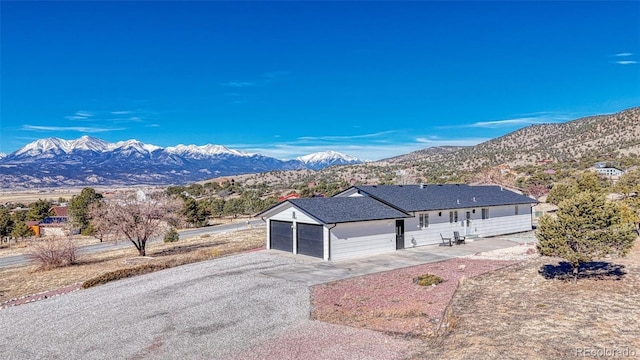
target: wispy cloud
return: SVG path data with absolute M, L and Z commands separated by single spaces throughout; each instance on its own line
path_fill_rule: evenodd
M 249 87 L 253 87 L 258 86 L 258 82 L 242 81 L 231 81 L 221 84 L 224 86 L 238 88 Z
M 72 131 L 84 133 L 99 133 L 124 130 L 124 128 L 112 128 L 90 127 L 66 126 L 46 126 L 32 125 L 26 124 L 22 126 L 22 130 L 39 131 Z
M 507 119 L 503 120 L 487 121 L 478 122 L 470 124 L 465 126 L 469 127 L 484 128 L 495 128 L 517 126 L 546 123 L 547 122 L 539 118 L 529 117 L 525 117 L 523 118 Z
M 127 115 L 133 113 L 133 111 L 111 111 L 110 114 L 115 115 Z
M 271 71 L 263 74 L 259 79 L 247 81 L 231 81 L 225 82 L 221 84 L 223 86 L 235 88 L 256 87 L 265 86 L 274 82 L 278 81 L 283 78 L 287 76 L 292 72 L 289 71 Z
M 635 64 L 639 63 L 637 61 L 629 60 L 626 60 L 622 61 L 616 61 L 616 64 L 625 65 Z
M 366 134 L 355 135 L 321 136 L 307 136 L 299 137 L 298 140 L 309 141 L 335 141 L 355 139 L 365 139 L 376 138 L 385 136 L 399 132 L 394 130 L 389 130 L 391 131 L 386 131 L 374 133 Z
M 525 116 L 508 119 L 483 121 L 467 124 L 444 126 L 438 126 L 437 129 L 466 128 L 488 128 L 492 129 L 523 126 L 539 124 L 556 123 L 565 122 L 576 118 L 580 116 L 574 115 L 560 114 L 548 112 L 538 112 L 536 113 L 526 114 L 530 116 Z
M 64 119 L 75 121 L 82 121 L 87 120 L 94 116 L 94 114 L 90 112 L 86 111 L 77 111 L 72 115 L 63 117 L 66 118 Z
M 626 57 L 634 55 L 632 54 L 634 53 L 624 52 L 622 53 L 618 53 L 614 55 L 617 57 Z

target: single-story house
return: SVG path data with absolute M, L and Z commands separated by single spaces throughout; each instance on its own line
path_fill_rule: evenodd
M 597 173 L 607 176 L 612 177 L 618 177 L 623 175 L 624 171 L 616 167 L 605 162 L 599 162 L 593 165 Z
M 455 230 L 468 237 L 483 237 L 528 231 L 532 229 L 532 206 L 538 201 L 499 186 L 473 186 L 461 184 L 422 185 L 395 185 L 353 186 L 329 198 L 312 198 L 290 199 L 275 205 L 259 214 L 267 223 L 266 248 L 319 257 L 328 260 L 337 260 L 388 252 L 418 246 L 441 243 L 441 235 L 450 238 Z

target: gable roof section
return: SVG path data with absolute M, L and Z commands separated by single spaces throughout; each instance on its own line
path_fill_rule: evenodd
M 531 198 L 497 186 L 472 186 L 464 184 L 434 184 L 432 185 L 424 185 L 422 189 L 420 185 L 400 185 L 354 186 L 361 192 L 406 212 L 454 209 L 508 205 L 529 204 L 538 202 Z
M 403 218 L 411 217 L 408 214 L 376 200 L 368 197 L 337 197 L 327 198 L 318 197 L 312 198 L 291 199 L 287 201 L 325 224 L 344 223 L 349 222 Z

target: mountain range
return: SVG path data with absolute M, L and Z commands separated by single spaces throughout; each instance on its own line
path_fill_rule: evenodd
M 150 184 L 154 185 L 183 184 L 224 176 L 265 172 L 275 170 L 324 169 L 333 165 L 356 165 L 337 169 L 352 176 L 363 168 L 359 159 L 332 151 L 311 154 L 292 160 L 281 160 L 259 154 L 253 154 L 227 148 L 220 145 L 180 145 L 164 148 L 132 140 L 110 143 L 92 137 L 84 136 L 75 140 L 52 138 L 37 140 L 10 154 L 0 154 L 0 188 L 26 188 L 41 187 Z M 605 160 L 627 155 L 640 156 L 640 106 L 612 114 L 586 117 L 563 123 L 531 125 L 502 136 L 474 146 L 447 146 L 433 147 L 367 164 L 365 167 L 378 167 L 384 172 L 411 167 L 422 177 L 427 178 L 429 174 L 459 170 L 469 171 L 499 164 L 520 165 L 572 161 L 576 159 Z
M 281 170 L 310 169 L 317 170 L 329 166 L 362 163 L 357 158 L 332 151 L 320 152 L 300 157 L 294 160 L 281 160 L 259 154 L 254 154 L 232 149 L 219 145 L 179 145 L 165 148 L 143 143 L 137 140 L 130 140 L 111 143 L 89 136 L 83 136 L 74 140 L 66 140 L 58 138 L 48 138 L 35 141 L 10 154 L 0 157 L 0 187 L 6 188 L 104 185 L 122 185 L 145 184 L 154 185 L 183 184 L 221 176 Z

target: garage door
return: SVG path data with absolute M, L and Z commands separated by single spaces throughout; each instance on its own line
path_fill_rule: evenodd
M 280 250 L 291 252 L 293 251 L 293 237 L 292 222 L 277 221 L 271 220 L 270 223 L 270 248 Z
M 322 258 L 324 246 L 323 243 L 323 225 L 318 225 L 297 223 L 297 253 Z

